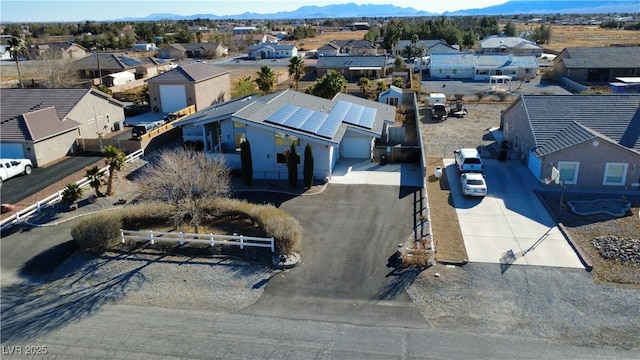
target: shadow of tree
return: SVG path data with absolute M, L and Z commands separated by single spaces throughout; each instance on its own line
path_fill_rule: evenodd
M 392 300 L 396 299 L 405 292 L 405 289 L 413 283 L 422 270 L 416 267 L 402 268 L 396 267 L 387 274 L 386 277 L 389 281 L 382 287 L 379 290 L 371 299 L 379 301 L 384 300 Z

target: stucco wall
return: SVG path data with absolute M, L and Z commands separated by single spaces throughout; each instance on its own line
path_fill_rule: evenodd
M 193 93 L 191 92 L 190 87 L 187 87 L 187 104 L 190 105 L 195 104 L 196 108 L 196 111 L 203 109 L 216 103 L 220 103 L 231 99 L 230 77 L 228 73 L 227 73 L 208 80 L 197 83 L 193 86 Z M 189 98 L 193 99 L 190 102 Z
M 97 96 L 89 93 L 71 110 L 67 116 L 70 119 L 80 123 L 80 136 L 87 138 L 98 138 L 97 133 L 101 133 L 105 134 L 113 131 L 114 123 L 117 122 L 121 123 L 124 122 L 125 117 L 123 108 Z
M 68 132 L 46 140 L 38 142 L 34 144 L 34 152 L 36 156 L 34 166 L 39 167 L 57 160 L 67 155 L 70 155 L 78 151 L 78 147 L 76 141 L 78 137 L 78 130 L 73 130 Z

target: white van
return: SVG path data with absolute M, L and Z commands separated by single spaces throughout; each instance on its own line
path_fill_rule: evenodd
M 483 163 L 477 150 L 473 148 L 462 148 L 454 151 L 455 162 L 456 166 L 460 172 L 474 172 L 483 173 Z

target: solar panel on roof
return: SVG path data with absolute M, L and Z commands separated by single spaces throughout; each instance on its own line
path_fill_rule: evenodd
M 316 133 L 317 135 L 328 138 L 330 139 L 334 137 L 339 127 L 342 122 L 338 119 L 334 117 L 328 116 L 320 127 Z
M 289 127 L 296 129 L 300 129 L 301 127 L 313 113 L 313 111 L 308 109 L 302 108 L 298 108 L 298 110 L 291 115 L 284 123 L 283 125 Z
M 358 123 L 364 109 L 364 107 L 360 105 L 355 104 L 351 104 L 349 110 L 345 115 L 343 121 L 350 124 L 359 125 L 359 123 Z
M 328 114 L 318 112 L 314 112 L 300 128 L 300 130 L 312 133 L 316 133 L 320 128 L 322 124 L 327 120 Z
M 274 113 L 269 116 L 266 120 L 276 124 L 283 125 L 291 116 L 294 113 L 299 109 L 299 107 L 287 104 L 285 104 Z
M 372 129 L 374 124 L 377 111 L 375 108 L 365 107 L 364 106 L 364 110 L 362 114 L 358 125 L 368 129 Z

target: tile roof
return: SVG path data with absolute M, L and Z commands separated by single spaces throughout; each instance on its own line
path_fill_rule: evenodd
M 51 110 L 41 113 L 33 114 L 44 109 L 55 109 L 56 115 L 55 119 L 59 121 L 65 119 L 69 113 L 82 99 L 90 94 L 104 99 L 110 102 L 124 107 L 124 104 L 97 90 L 85 89 L 10 89 L 2 89 L 2 100 L 0 104 L 0 140 L 37 140 L 43 137 L 54 135 L 60 128 L 56 124 L 46 128 L 49 134 L 42 134 L 39 129 L 29 126 L 29 121 L 33 124 L 39 124 L 43 115 L 52 116 Z M 64 127 L 71 123 L 65 123 Z
M 446 43 L 444 40 L 419 40 L 416 46 L 420 46 L 421 45 L 425 47 L 425 53 L 446 52 L 459 52 L 459 50 Z M 397 46 L 398 50 L 402 50 L 408 46 L 413 46 L 411 40 L 399 40 Z
M 21 115 L 28 131 L 28 135 L 25 140 L 37 141 L 60 134 L 79 127 L 82 124 L 70 119 L 66 119 L 60 120 L 54 106 L 48 108 L 39 110 L 27 114 Z
M 193 82 L 199 82 L 230 73 L 229 71 L 221 67 L 203 62 L 196 62 L 194 63 L 181 65 L 176 68 L 146 80 L 146 82 Z
M 565 48 L 557 58 L 564 63 L 564 66 L 569 69 L 573 69 L 582 68 L 586 69 L 591 68 L 640 68 L 640 45 L 633 47 L 577 47 Z
M 386 56 L 325 56 L 323 57 L 319 57 L 316 66 L 318 68 L 339 68 L 360 67 L 379 67 L 384 68 L 386 63 Z
M 632 150 L 640 152 L 640 94 L 618 94 L 614 95 L 522 95 L 519 99 L 526 113 L 538 148 L 535 153 L 539 156 L 572 146 L 596 136 L 608 138 L 615 143 Z

